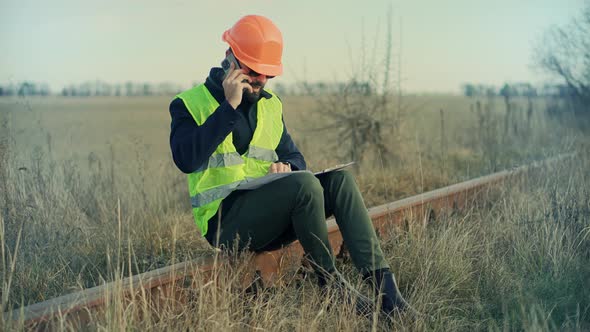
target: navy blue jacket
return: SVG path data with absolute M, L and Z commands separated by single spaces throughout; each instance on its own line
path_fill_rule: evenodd
M 197 125 L 181 99 L 177 98 L 171 102 L 169 109 L 172 120 L 171 124 L 170 145 L 174 162 L 183 173 L 191 173 L 207 162 L 217 147 L 229 134 L 233 132 L 233 143 L 238 153 L 244 154 L 247 150 L 257 124 L 257 108 L 256 103 L 248 103 L 244 98 L 236 110 L 226 101 L 222 85 L 223 70 L 219 68 L 212 68 L 205 82 L 207 88 L 220 105 L 210 117 L 201 125 Z M 280 162 L 290 162 L 292 170 L 306 170 L 306 163 L 303 156 L 295 145 L 290 136 L 283 121 L 283 133 L 276 151 Z M 222 201 L 222 215 L 228 212 L 235 199 L 245 191 L 235 191 Z M 209 230 L 205 237 L 212 243 L 217 229 L 217 217 L 213 216 L 209 222 Z M 262 90 L 260 98 L 270 98 L 270 94 Z
M 247 150 L 255 129 L 257 121 L 256 103 L 249 103 L 243 99 L 242 103 L 235 110 L 226 100 L 221 82 L 224 71 L 220 68 L 212 68 L 204 84 L 220 105 L 216 110 L 201 126 L 197 125 L 181 99 L 177 98 L 172 101 L 169 109 L 172 120 L 171 125 L 170 143 L 173 159 L 178 168 L 185 173 L 191 173 L 208 160 L 218 146 L 229 134 L 233 132 L 233 142 L 239 154 L 244 154 Z M 303 156 L 295 145 L 290 136 L 283 121 L 283 133 L 276 151 L 280 162 L 289 162 L 293 170 L 306 170 L 306 164 Z M 269 98 L 270 94 L 262 91 L 260 98 Z

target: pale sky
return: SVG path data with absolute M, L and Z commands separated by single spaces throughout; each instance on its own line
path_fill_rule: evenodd
M 404 1 L 382 0 L 350 1 L 299 0 L 295 1 L 251 0 L 182 1 L 124 0 L 85 1 L 81 0 L 0 0 L 0 84 L 31 80 L 49 83 L 55 91 L 67 84 L 99 79 L 113 84 L 127 80 L 153 82 L 169 81 L 187 86 L 194 81 L 203 81 L 211 67 L 219 65 L 227 47 L 220 35 L 241 17 L 248 14 L 266 15 L 282 30 L 285 47 L 283 55 L 284 75 L 274 81 L 289 83 L 306 78 L 310 81 L 333 81 L 351 76 L 351 67 L 360 64 L 363 30 L 368 57 L 376 36 L 379 43 L 377 60 L 383 60 L 388 6 L 392 7 L 394 53 L 398 53 L 401 38 L 403 89 L 413 92 L 458 92 L 462 83 L 469 82 L 499 85 L 505 82 L 529 81 L 538 82 L 544 78 L 530 68 L 534 43 L 549 26 L 563 24 L 579 13 L 585 0 L 496 0 L 492 1 L 462 0 L 411 0 Z

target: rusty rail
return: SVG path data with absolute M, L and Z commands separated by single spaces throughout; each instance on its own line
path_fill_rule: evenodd
M 181 288 L 185 287 L 185 281 L 195 277 L 210 278 L 216 264 L 224 264 L 223 260 L 218 261 L 213 257 L 205 257 L 195 260 L 176 264 L 113 282 L 24 307 L 4 314 L 4 317 L 17 321 L 23 319 L 27 328 L 38 330 L 52 329 L 60 317 L 65 317 L 66 322 L 81 326 L 90 321 L 92 313 L 103 311 L 105 306 L 109 303 L 109 294 L 114 294 L 117 290 L 125 293 L 125 298 L 130 299 L 141 295 L 147 298 L 156 306 L 167 299 L 174 298 L 181 303 L 186 301 L 181 294 Z M 392 225 L 410 226 L 410 221 L 419 221 L 424 224 L 442 214 L 465 207 L 468 201 L 474 201 L 491 186 L 544 164 L 560 161 L 573 155 L 567 154 L 510 170 L 503 171 L 375 207 L 369 209 L 369 214 L 377 231 L 382 237 L 387 235 Z M 253 256 L 252 265 L 265 286 L 273 284 L 284 268 L 295 262 L 301 262 L 303 250 L 299 243 L 296 241 L 281 249 L 259 253 Z M 335 220 L 332 218 L 327 221 L 329 240 L 336 254 L 342 253 L 343 241 Z

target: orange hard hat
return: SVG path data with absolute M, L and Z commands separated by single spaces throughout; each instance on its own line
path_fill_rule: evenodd
M 282 34 L 275 24 L 269 19 L 265 17 L 257 15 L 249 15 L 243 17 L 234 24 L 233 27 L 225 31 L 222 36 L 222 39 L 229 44 L 236 58 L 256 72 L 269 76 L 277 76 L 282 74 L 283 68 L 281 61 L 283 46 Z

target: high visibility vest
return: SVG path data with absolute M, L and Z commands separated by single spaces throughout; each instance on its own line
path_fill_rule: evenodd
M 280 141 L 283 132 L 282 111 L 282 103 L 272 91 L 264 89 L 272 95 L 270 99 L 262 98 L 257 102 L 257 125 L 248 148 L 244 155 L 240 155 L 233 144 L 232 133 L 227 136 L 205 163 L 192 173 L 188 174 L 188 186 L 195 222 L 203 236 L 208 232 L 208 220 L 217 212 L 222 200 L 230 194 L 239 184 L 247 179 L 260 177 L 266 175 L 272 163 L 278 161 L 278 157 L 275 151 Z M 176 96 L 184 101 L 183 102 L 197 124 L 202 125 L 210 115 L 214 113 L 219 105 L 203 83 Z

